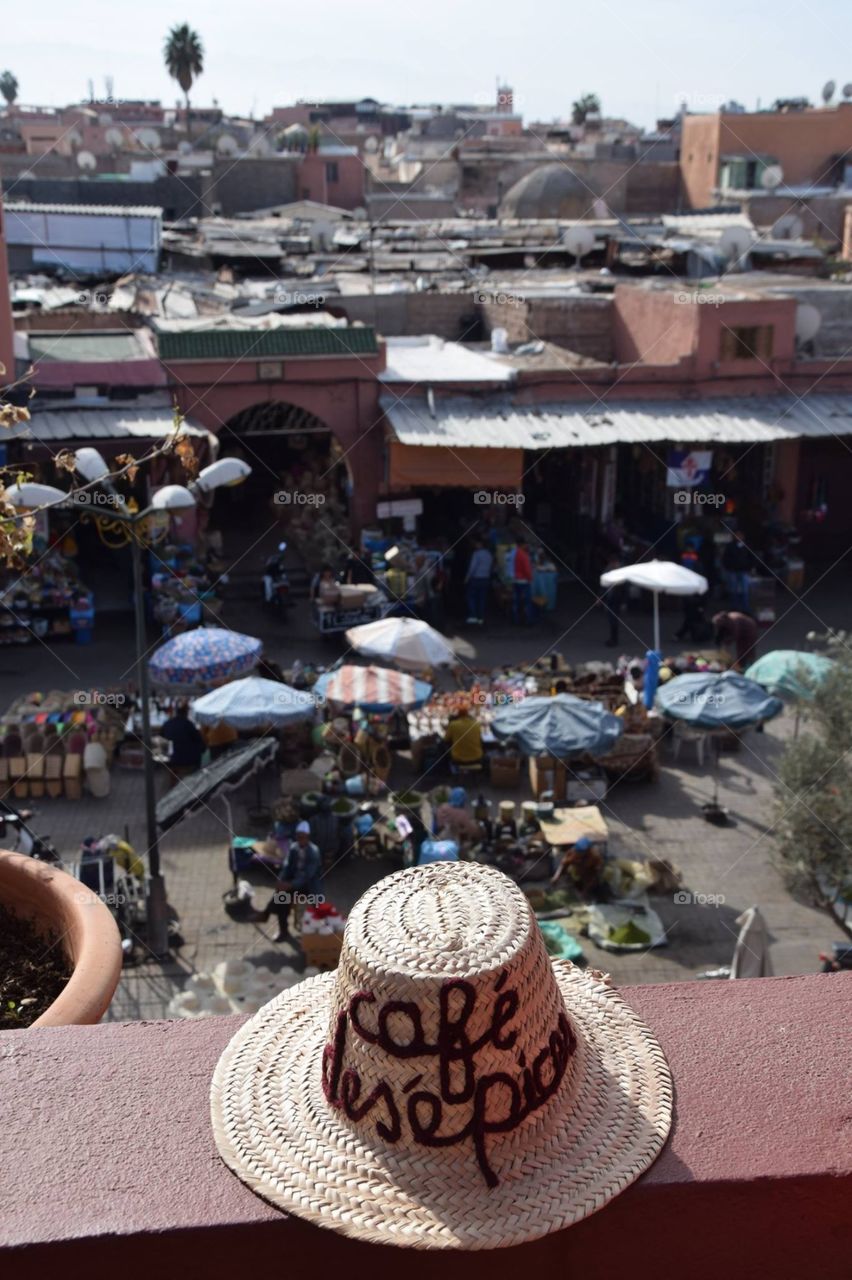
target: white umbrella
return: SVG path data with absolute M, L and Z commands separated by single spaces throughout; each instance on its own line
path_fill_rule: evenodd
M 669 561 L 652 560 L 607 571 L 601 575 L 600 582 L 603 587 L 607 588 L 624 583 L 629 583 L 652 591 L 654 596 L 654 649 L 660 650 L 659 594 L 686 596 L 706 593 L 708 589 L 707 578 L 679 564 Z
M 256 676 L 251 676 L 224 684 L 192 702 L 192 717 L 202 725 L 212 726 L 223 722 L 239 730 L 275 728 L 312 718 L 316 709 L 315 699 L 310 693 L 294 689 L 283 683 Z
M 356 652 L 411 668 L 454 665 L 459 661 L 449 641 L 439 632 L 421 620 L 408 617 L 390 617 L 350 629 L 346 633 L 346 640 Z

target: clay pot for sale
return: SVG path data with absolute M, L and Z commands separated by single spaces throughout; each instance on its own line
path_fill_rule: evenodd
M 55 935 L 72 969 L 71 977 L 59 996 L 31 1026 L 36 1027 L 97 1023 L 108 1008 L 120 978 L 122 967 L 122 949 L 118 928 L 107 906 L 78 880 L 61 870 L 22 854 L 0 850 L 0 904 L 19 918 L 31 920 L 38 931 Z

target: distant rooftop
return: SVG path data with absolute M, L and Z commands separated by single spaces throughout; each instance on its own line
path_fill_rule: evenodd
M 379 352 L 375 332 L 371 327 L 333 328 L 284 328 L 253 330 L 241 329 L 213 329 L 198 331 L 160 332 L 158 338 L 160 355 L 163 360 L 230 360 L 293 357 L 373 355 Z
M 161 218 L 163 211 L 161 207 L 155 206 L 91 205 L 55 203 L 40 203 L 32 201 L 14 201 L 5 203 L 6 214 L 25 213 L 59 214 L 70 215 L 88 215 L 122 217 L 149 217 Z
M 78 362 L 113 362 L 151 358 L 151 354 L 144 349 L 134 331 L 92 331 L 87 333 L 31 332 L 28 336 L 30 360 L 37 361 Z
M 477 383 L 483 382 L 508 383 L 514 378 L 513 370 L 501 364 L 484 352 L 472 350 L 458 343 L 446 341 L 433 335 L 419 337 L 388 337 L 387 342 L 387 368 L 380 376 L 381 382 L 406 384 L 448 382 Z

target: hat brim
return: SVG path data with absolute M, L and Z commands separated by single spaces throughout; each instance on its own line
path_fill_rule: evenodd
M 467 1143 L 443 1149 L 383 1146 L 369 1122 L 357 1129 L 327 1104 L 321 1086 L 321 1057 L 327 1038 L 335 974 L 329 972 L 304 981 L 272 1000 L 238 1031 L 221 1056 L 212 1081 L 211 1108 L 214 1137 L 223 1160 L 253 1191 L 275 1206 L 319 1225 L 371 1242 L 418 1248 L 484 1249 L 521 1244 L 576 1223 L 600 1209 L 641 1175 L 661 1152 L 671 1124 L 672 1082 L 665 1056 L 648 1028 L 611 988 L 565 961 L 553 965 L 577 1039 L 569 1105 L 554 1104 L 494 1145 L 492 1159 L 501 1181 L 489 1190 Z

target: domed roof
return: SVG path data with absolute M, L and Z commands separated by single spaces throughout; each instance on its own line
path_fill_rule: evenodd
M 577 218 L 591 212 L 596 193 L 564 163 L 557 162 L 540 166 L 519 180 L 506 193 L 500 205 L 501 217 L 521 219 L 540 219 Z

